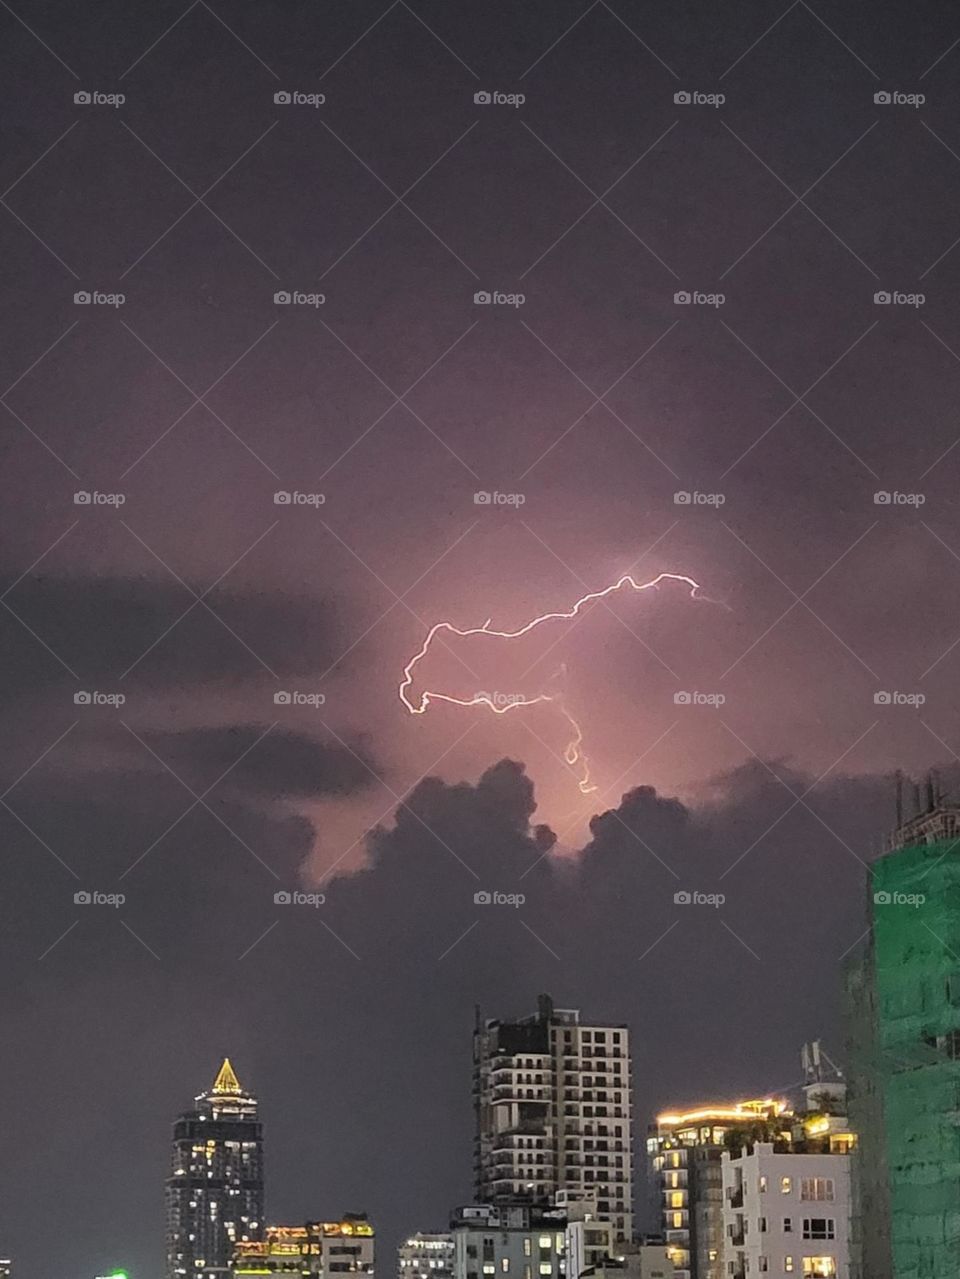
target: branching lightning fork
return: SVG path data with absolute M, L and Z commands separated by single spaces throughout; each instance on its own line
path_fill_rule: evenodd
M 515 631 L 492 630 L 492 618 L 488 618 L 481 627 L 460 628 L 447 621 L 438 622 L 430 628 L 420 649 L 405 666 L 398 690 L 399 699 L 412 715 L 423 715 L 433 702 L 445 702 L 464 707 L 485 706 L 495 714 L 501 715 L 519 708 L 547 702 L 555 703 L 570 724 L 573 734 L 564 751 L 564 761 L 572 768 L 579 769 L 579 790 L 586 795 L 598 789 L 591 781 L 588 759 L 581 749 L 583 735 L 578 723 L 566 705 L 562 692 L 550 693 L 544 692 L 532 697 L 519 696 L 498 704 L 489 693 L 478 693 L 467 699 L 428 689 L 421 692 L 417 701 L 411 701 L 408 692 L 413 686 L 415 669 L 427 656 L 437 635 L 445 632 L 462 638 L 478 635 L 514 641 L 547 622 L 571 620 L 577 617 L 586 605 L 615 593 L 628 586 L 632 591 L 641 592 L 656 588 L 664 581 L 677 581 L 689 586 L 691 598 L 701 598 L 699 584 L 688 576 L 674 573 L 662 573 L 648 581 L 639 583 L 628 573 L 603 589 L 583 595 L 568 611 L 551 612 L 536 617 Z

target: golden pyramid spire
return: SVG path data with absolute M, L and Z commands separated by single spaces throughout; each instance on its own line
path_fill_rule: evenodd
M 239 1094 L 243 1091 L 231 1064 L 229 1058 L 225 1058 L 214 1083 L 212 1091 L 214 1095 Z

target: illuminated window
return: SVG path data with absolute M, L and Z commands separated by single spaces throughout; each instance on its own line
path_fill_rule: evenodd
M 675 1212 L 672 1214 L 673 1222 L 673 1229 L 679 1229 L 683 1228 L 683 1212 Z
M 501 1259 L 501 1271 L 505 1273 L 509 1272 L 509 1259 L 505 1257 Z
M 529 1237 L 525 1237 L 523 1241 L 523 1250 L 524 1256 L 528 1257 L 532 1255 L 532 1241 Z
M 759 1191 L 762 1193 L 767 1191 L 768 1182 L 766 1174 L 759 1177 Z
M 541 1249 L 549 1251 L 551 1247 L 551 1237 L 548 1235 L 541 1235 L 539 1238 L 539 1246 Z
M 804 1256 L 803 1261 L 803 1275 L 808 1279 L 834 1279 L 837 1274 L 836 1264 L 832 1256 Z
M 784 1271 L 791 1274 L 794 1270 L 794 1257 L 789 1255 L 784 1257 Z
M 670 1196 L 670 1206 L 673 1208 L 682 1208 L 684 1205 L 684 1191 L 673 1191 Z
M 789 1177 L 782 1177 L 780 1180 L 780 1189 L 782 1194 L 789 1194 L 792 1190 L 792 1179 Z

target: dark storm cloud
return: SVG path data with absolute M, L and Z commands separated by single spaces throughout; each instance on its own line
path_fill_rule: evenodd
M 188 768 L 194 778 L 209 777 L 211 782 L 229 769 L 229 790 L 258 799 L 305 798 L 351 795 L 375 783 L 374 765 L 362 745 L 321 743 L 309 735 L 276 728 L 265 733 L 264 726 L 236 724 L 220 728 L 201 728 L 177 732 L 148 734 L 145 740 L 178 772 Z
M 221 587 L 204 596 L 205 587 L 191 584 L 201 603 L 182 585 L 144 577 L 55 577 L 36 575 L 17 583 L 6 601 L 32 632 L 5 611 L 0 628 L 5 677 L 3 688 L 9 698 L 72 678 L 57 656 L 83 680 L 117 680 L 127 672 L 132 683 L 148 687 L 228 682 L 260 674 L 292 675 L 303 669 L 305 639 L 309 637 L 310 660 L 319 670 L 337 657 L 331 644 L 335 625 L 330 605 L 318 599 L 292 595 L 267 587 L 234 591 Z

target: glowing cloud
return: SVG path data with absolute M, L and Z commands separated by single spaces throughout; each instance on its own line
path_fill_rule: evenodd
M 398 691 L 399 699 L 412 715 L 423 715 L 433 702 L 444 702 L 463 707 L 484 706 L 495 714 L 502 715 L 519 708 L 548 702 L 557 704 L 574 732 L 564 751 L 564 761 L 573 769 L 579 768 L 578 786 L 585 795 L 598 789 L 591 781 L 588 759 L 581 749 L 583 735 L 578 723 L 566 705 L 562 693 L 540 693 L 533 697 L 517 696 L 498 700 L 488 693 L 479 692 L 468 698 L 462 698 L 436 690 L 428 689 L 421 691 L 417 701 L 411 701 L 408 692 L 413 686 L 415 669 L 427 656 L 437 635 L 447 633 L 462 638 L 479 635 L 510 641 L 524 636 L 543 624 L 554 621 L 568 621 L 577 617 L 585 606 L 628 587 L 635 593 L 657 588 L 664 580 L 681 582 L 688 586 L 691 598 L 699 598 L 700 585 L 689 576 L 673 573 L 662 573 L 648 581 L 639 583 L 629 573 L 600 590 L 586 594 L 576 601 L 569 610 L 541 614 L 514 631 L 493 630 L 491 617 L 478 627 L 461 628 L 448 621 L 440 621 L 430 628 L 421 647 L 404 668 Z

